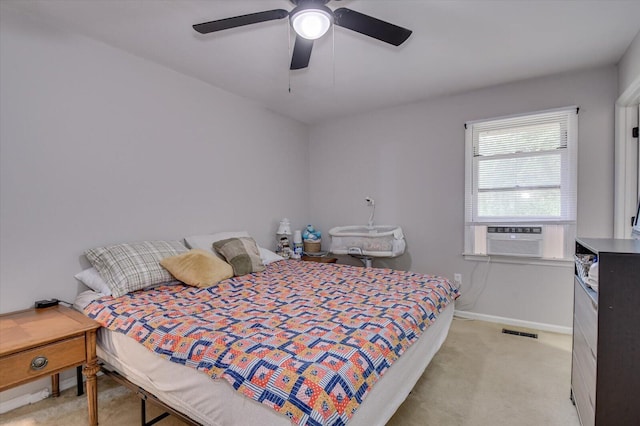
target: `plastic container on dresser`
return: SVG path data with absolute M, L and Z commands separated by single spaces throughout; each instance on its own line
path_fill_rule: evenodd
M 578 264 L 574 281 L 573 349 L 572 358 L 571 396 L 583 426 L 636 426 L 640 424 L 640 240 L 630 240 L 578 238 L 576 242 L 576 255 L 594 255 L 598 262 L 598 273 L 597 292 L 588 286 L 583 277 L 578 275 Z

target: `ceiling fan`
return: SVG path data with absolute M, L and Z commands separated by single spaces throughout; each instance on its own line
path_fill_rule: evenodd
M 328 31 L 332 24 L 346 28 L 398 47 L 411 35 L 412 31 L 347 8 L 339 8 L 333 11 L 325 5 L 331 0 L 290 0 L 295 6 L 293 10 L 276 9 L 217 20 L 193 25 L 194 30 L 202 34 L 206 34 L 237 27 L 289 17 L 290 22 L 296 34 L 290 69 L 295 70 L 308 67 L 314 40 L 320 38 Z

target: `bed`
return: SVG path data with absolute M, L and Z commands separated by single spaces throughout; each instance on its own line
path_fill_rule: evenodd
M 81 293 L 75 304 L 101 324 L 97 347 L 99 359 L 123 377 L 196 423 L 219 426 L 226 425 L 369 425 L 386 423 L 405 399 L 445 339 L 453 317 L 453 302 L 459 292 L 444 278 L 387 269 L 357 267 L 346 265 L 284 260 L 271 263 L 263 271 L 230 278 L 213 287 L 197 288 L 175 283 L 129 293 L 118 298 L 102 297 L 93 292 Z

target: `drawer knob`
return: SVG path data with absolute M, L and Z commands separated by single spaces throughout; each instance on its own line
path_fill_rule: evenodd
M 48 363 L 48 359 L 46 357 L 42 356 L 36 356 L 31 362 L 31 369 L 34 370 L 40 370 L 46 367 Z

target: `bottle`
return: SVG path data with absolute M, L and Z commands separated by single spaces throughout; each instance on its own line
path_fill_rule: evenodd
M 303 252 L 303 248 L 302 235 L 300 230 L 296 230 L 295 232 L 294 230 L 293 245 L 293 251 L 292 258 L 295 259 L 300 259 L 302 256 Z

